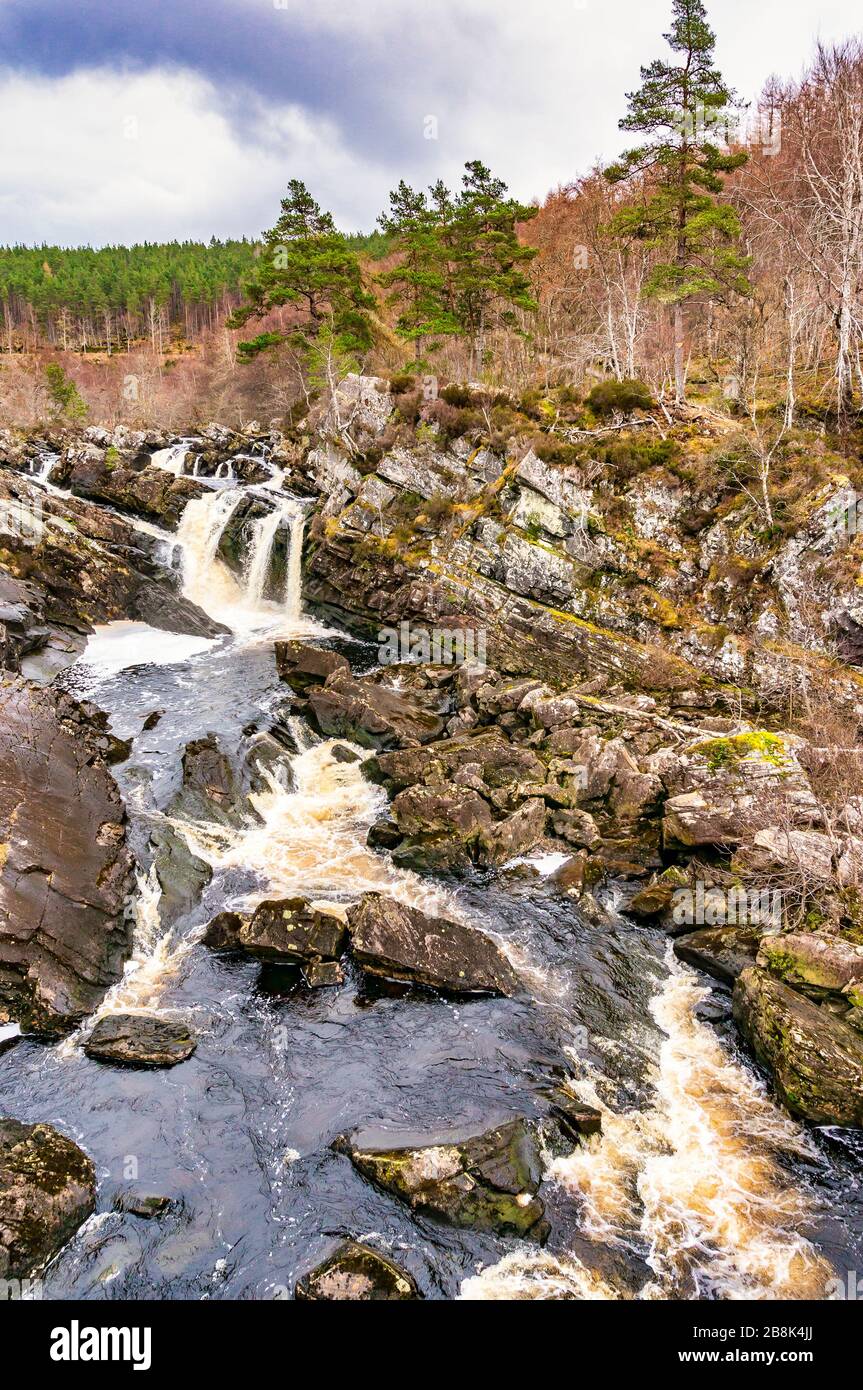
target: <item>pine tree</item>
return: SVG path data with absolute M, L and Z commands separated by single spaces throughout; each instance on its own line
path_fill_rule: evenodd
M 536 306 L 523 268 L 538 252 L 520 243 L 517 226 L 535 216 L 539 209 L 506 197 L 507 186 L 479 161 L 467 162 L 460 193 L 455 197 L 440 180 L 430 188 L 428 197 L 403 183 L 390 196 L 391 212 L 380 220 L 384 230 L 395 235 L 402 261 L 381 279 L 393 288 L 392 298 L 403 306 L 396 328 L 405 337 L 420 342 L 428 337 L 462 335 L 471 346 L 471 371 L 482 368 L 487 334 L 499 327 L 514 327 L 517 309 L 534 312 Z
M 60 363 L 47 363 L 44 369 L 44 388 L 49 398 L 53 419 L 64 417 L 72 421 L 79 422 L 84 420 L 88 413 L 88 408 L 74 382 L 66 373 Z
M 327 324 L 345 350 L 360 350 L 370 344 L 371 332 L 368 311 L 375 302 L 364 288 L 359 258 L 344 235 L 338 231 L 330 212 L 323 211 L 300 180 L 290 180 L 288 196 L 281 203 L 281 214 L 274 227 L 265 233 L 256 271 L 244 285 L 248 300 L 228 321 L 235 328 L 275 307 L 293 303 L 303 309 L 304 322 L 294 336 L 301 342 L 313 340 Z M 239 346 L 240 355 L 247 359 L 275 341 L 284 341 L 285 335 L 264 334 Z
M 731 153 L 719 147 L 724 133 L 730 129 L 733 94 L 714 65 L 715 37 L 708 24 L 703 0 L 673 0 L 673 28 L 663 36 L 680 61 L 673 64 L 659 58 L 641 70 L 642 86 L 637 92 L 627 94 L 629 114 L 619 122 L 621 129 L 650 135 L 648 143 L 627 152 L 605 172 L 612 183 L 640 175 L 645 179 L 646 197 L 618 213 L 610 228 L 616 236 L 639 238 L 656 247 L 668 257 L 654 266 L 644 291 L 673 307 L 675 399 L 685 399 L 684 348 L 684 304 L 701 295 L 720 297 L 730 292 L 746 294 L 750 289 L 745 273 L 749 261 L 737 249 L 741 226 L 733 207 L 718 200 L 724 183 L 721 176 L 740 166 L 748 158 L 745 152 Z
M 416 192 L 402 180 L 390 196 L 390 210 L 378 219 L 382 231 L 395 240 L 401 258 L 395 266 L 378 277 L 381 284 L 390 290 L 388 301 L 402 306 L 395 328 L 401 336 L 416 344 L 418 365 L 425 365 L 423 359 L 426 340 L 456 335 L 462 330 L 452 306 L 447 271 L 446 246 L 441 232 L 445 222 L 439 205 L 430 202 L 424 192 Z M 432 340 L 428 350 L 434 350 L 439 344 Z

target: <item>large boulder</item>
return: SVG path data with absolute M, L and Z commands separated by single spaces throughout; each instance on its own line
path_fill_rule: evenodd
M 404 839 L 394 852 L 394 858 L 401 865 L 419 870 L 460 870 L 478 862 L 484 837 L 493 827 L 493 817 L 489 805 L 475 790 L 461 787 L 416 786 L 400 792 L 393 801 L 391 811 L 396 827 Z
M 781 935 L 767 937 L 762 941 L 757 963 L 792 987 L 828 992 L 841 992 L 852 986 L 863 982 L 863 946 L 854 944 L 839 937 L 800 933 L 788 933 Z
M 762 932 L 751 926 L 722 926 L 693 931 L 675 939 L 673 950 L 676 956 L 685 962 L 726 983 L 733 983 L 743 970 L 754 964 L 762 936 Z
M 489 938 L 473 927 L 429 915 L 384 896 L 369 893 L 348 910 L 348 921 L 354 957 L 365 973 L 437 989 L 451 994 L 467 996 L 481 994 L 513 995 L 518 989 L 517 977 L 499 947 Z
M 454 1143 L 446 1142 L 426 1147 L 383 1150 L 361 1148 L 344 1138 L 336 1141 L 336 1147 L 347 1153 L 357 1170 L 374 1184 L 406 1203 L 411 1209 L 453 1225 L 545 1242 L 549 1232 L 542 1202 L 537 1196 L 542 1174 L 542 1158 L 535 1130 L 524 1118 L 517 1118 L 473 1138 Z
M 185 1025 L 180 1022 L 154 1015 L 138 1014 L 109 1014 L 97 1021 L 84 1046 L 85 1055 L 97 1060 L 124 1066 L 148 1068 L 171 1067 L 188 1059 L 196 1049 L 196 1042 Z
M 687 758 L 679 764 L 678 780 L 685 786 L 665 801 L 663 829 L 666 841 L 687 845 L 735 845 L 752 838 L 760 831 L 778 825 L 804 828 L 820 822 L 821 810 L 790 741 L 778 735 L 760 732 L 708 740 L 690 747 Z
M 383 749 L 403 744 L 427 743 L 439 738 L 444 730 L 443 720 L 419 696 L 406 694 L 372 682 L 356 680 L 345 669 L 337 668 L 327 679 L 324 687 L 313 689 L 309 697 L 309 713 L 319 731 L 325 736 L 345 737 L 367 748 Z
M 760 1062 L 772 1073 L 776 1089 L 783 1102 L 793 1114 L 816 1125 L 863 1126 L 863 1038 L 841 1019 L 810 1001 L 762 969 L 751 967 L 740 973 L 733 991 L 733 1013 L 735 1021 Z
M 296 693 L 306 693 L 310 687 L 324 684 L 331 675 L 338 671 L 350 676 L 350 665 L 346 658 L 333 650 L 315 646 L 296 640 L 276 641 L 275 652 L 277 669 L 280 679 L 288 684 Z
M 411 1275 L 373 1248 L 355 1241 L 347 1241 L 317 1267 L 299 1279 L 295 1289 L 295 1299 L 309 1301 L 383 1301 L 414 1300 L 422 1297 Z
M 94 1010 L 106 988 L 119 979 L 131 945 L 131 922 L 126 909 L 132 885 L 132 859 L 126 843 L 125 811 L 117 786 L 95 746 L 98 735 L 84 706 L 50 688 L 38 689 L 19 679 L 0 683 L 0 1020 L 18 1020 L 24 1028 L 62 1033 Z
M 337 914 L 313 907 L 302 898 L 265 901 L 259 905 L 250 919 L 242 923 L 237 934 L 238 948 L 261 960 L 291 960 L 295 961 L 336 960 L 344 951 L 347 933 L 343 918 Z
M 92 1162 L 74 1143 L 47 1124 L 25 1124 L 10 1118 L 0 1118 L 0 1279 L 26 1278 L 43 1268 L 69 1240 L 95 1207 L 95 1171 Z

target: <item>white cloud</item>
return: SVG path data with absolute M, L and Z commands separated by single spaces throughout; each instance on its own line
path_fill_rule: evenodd
M 90 70 L 57 80 L 7 75 L 0 83 L 0 124 L 19 133 L 5 151 L 0 196 L 0 224 L 5 242 L 100 243 L 258 234 L 273 221 L 289 177 L 304 177 L 345 218 L 362 195 L 370 173 L 344 150 L 333 126 L 290 106 L 265 113 L 264 144 L 245 143 L 218 106 L 214 88 L 190 72 L 160 70 L 126 76 L 109 70 Z

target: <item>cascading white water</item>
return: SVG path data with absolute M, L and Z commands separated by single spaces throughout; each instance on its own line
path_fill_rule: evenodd
M 249 490 L 240 487 L 222 489 L 188 502 L 176 536 L 183 549 L 183 592 L 209 614 L 239 632 L 265 631 L 267 635 L 324 632 L 314 621 L 302 618 L 301 610 L 302 546 L 305 517 L 301 503 L 295 497 L 279 496 L 273 509 L 256 523 L 243 580 L 236 578 L 218 556 L 219 541 L 233 514 Z M 288 529 L 288 546 L 285 585 L 281 603 L 265 599 L 272 566 L 274 546 L 281 529 Z
M 154 452 L 150 459 L 150 465 L 170 473 L 178 477 L 183 475 L 185 470 L 185 462 L 192 444 L 196 442 L 193 438 L 184 438 L 165 448 Z
M 290 896 L 298 894 L 322 901 L 352 899 L 368 891 L 383 892 L 427 911 L 452 917 L 462 915 L 449 892 L 410 872 L 398 869 L 366 846 L 367 833 L 386 802 L 385 793 L 363 776 L 360 759 L 347 763 L 334 757 L 335 740 L 317 741 L 307 738 L 303 750 L 290 761 L 295 784 L 290 790 L 265 769 L 261 770 L 267 789 L 249 795 L 257 818 L 240 830 L 214 823 L 174 822 L 174 827 L 184 835 L 193 853 L 219 871 L 241 866 L 256 872 L 271 894 Z M 303 742 L 300 726 L 294 722 L 294 734 Z
M 569 1157 L 554 1161 L 547 1176 L 561 1185 L 580 1205 L 582 1234 L 602 1245 L 646 1245 L 653 1278 L 640 1293 L 642 1299 L 699 1298 L 749 1299 L 822 1298 L 832 1270 L 801 1232 L 813 1215 L 813 1198 L 783 1166 L 782 1154 L 812 1161 L 816 1154 L 805 1131 L 772 1103 L 759 1081 L 727 1052 L 709 1025 L 697 1019 L 696 1006 L 709 993 L 692 970 L 676 961 L 669 949 L 666 977 L 650 1008 L 662 1035 L 654 1078 L 654 1103 L 645 1109 L 616 1111 L 604 1103 L 595 1079 L 586 1074 L 570 1083 L 583 1100 L 603 1110 L 603 1134 L 579 1145 Z M 570 1297 L 626 1298 L 631 1293 L 608 1286 L 573 1257 L 508 1258 L 466 1281 L 461 1296 L 474 1299 L 555 1298 L 568 1288 Z
M 30 461 L 29 471 L 37 482 L 44 483 L 48 482 L 51 471 L 59 459 L 59 455 L 52 452 L 42 452 L 34 459 Z

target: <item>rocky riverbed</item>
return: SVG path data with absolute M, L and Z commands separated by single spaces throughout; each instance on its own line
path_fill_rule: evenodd
M 697 449 L 688 420 L 634 471 L 595 468 L 596 442 L 553 452 L 506 405 L 508 432 L 438 413 L 413 428 L 409 406 L 382 381 L 354 377 L 289 430 L 252 424 L 241 436 L 214 427 L 179 440 L 120 429 L 0 440 L 0 661 L 0 1027 L 0 1278 L 42 1277 L 48 1296 L 305 1298 L 518 1297 L 818 1297 L 859 1258 L 861 1224 L 854 1205 L 863 1104 L 863 848 L 857 598 L 846 545 L 833 523 L 841 479 L 792 535 L 766 546 L 720 492 L 668 467 Z M 819 736 L 813 704 L 831 709 Z

